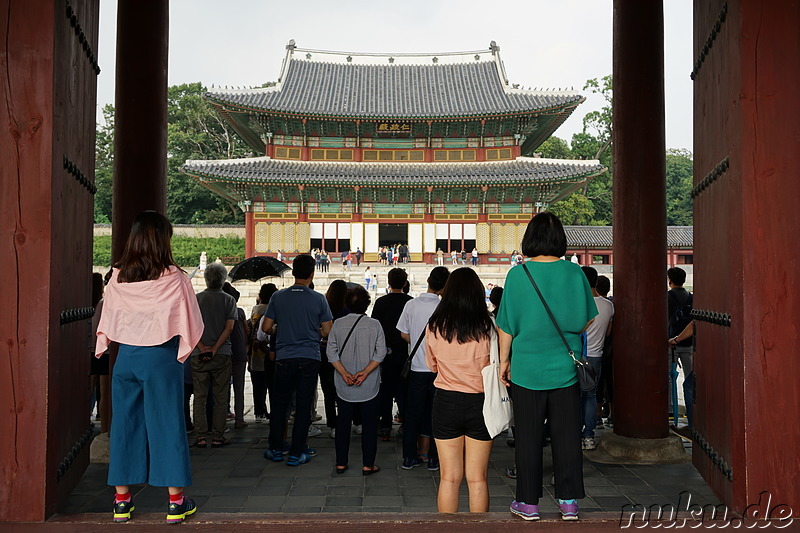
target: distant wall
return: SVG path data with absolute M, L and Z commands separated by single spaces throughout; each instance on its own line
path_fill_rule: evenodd
M 173 225 L 174 235 L 200 238 L 207 237 L 211 238 L 216 237 L 229 237 L 233 236 L 241 238 L 245 238 L 245 230 L 244 226 L 234 225 Z M 112 234 L 110 224 L 94 224 L 94 236 L 106 236 Z

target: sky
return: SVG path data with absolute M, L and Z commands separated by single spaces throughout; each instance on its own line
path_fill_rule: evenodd
M 272 0 L 170 0 L 169 85 L 201 81 L 205 86 L 255 86 L 277 79 L 288 41 L 293 38 L 299 48 L 354 52 L 431 53 L 488 49 L 492 39 L 498 44 L 509 82 L 527 88 L 575 88 L 588 98 L 554 134 L 569 141 L 574 133 L 582 131 L 582 116 L 603 106 L 603 98 L 582 90 L 587 79 L 600 78 L 612 73 L 612 0 L 508 0 L 498 3 L 472 0 L 407 0 L 399 3 L 386 0 L 297 0 L 290 2 Z M 692 149 L 692 83 L 689 76 L 692 66 L 692 0 L 665 0 L 665 94 L 667 148 Z M 98 121 L 103 106 L 114 101 L 116 1 L 102 0 L 100 8 L 100 41 L 97 55 L 102 70 L 98 82 Z

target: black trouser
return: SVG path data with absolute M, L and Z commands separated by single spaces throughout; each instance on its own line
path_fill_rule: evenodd
M 291 448 L 289 454 L 296 457 L 305 451 L 309 427 L 311 423 L 311 412 L 313 396 L 317 383 L 320 361 L 306 358 L 293 358 L 277 361 L 275 366 L 274 391 L 272 398 L 269 439 L 269 445 L 272 450 L 282 449 L 283 445 L 283 436 L 287 421 L 287 414 L 291 401 L 292 393 L 295 393 L 295 420 L 293 426 Z
M 380 423 L 379 425 L 381 430 L 390 430 L 392 426 L 393 420 L 392 414 L 393 410 L 392 405 L 394 398 L 397 398 L 398 408 L 400 412 L 400 416 L 404 420 L 404 409 L 405 405 L 404 398 L 405 387 L 400 375 L 405 362 L 405 357 L 400 358 L 386 358 L 381 365 L 381 380 L 379 396 L 379 409 Z
M 512 383 L 515 426 L 517 479 L 516 484 L 516 501 L 536 505 L 543 494 L 543 444 L 546 419 L 550 428 L 551 446 L 555 476 L 556 498 L 564 500 L 584 498 L 584 494 L 581 443 L 582 418 L 579 387 L 577 383 L 569 387 L 549 390 L 531 390 Z
M 252 390 L 254 405 L 254 415 L 258 417 L 267 416 L 268 413 L 266 401 L 268 389 L 268 379 L 266 371 L 251 371 L 250 375 L 252 386 Z
M 433 384 L 437 374 L 430 372 L 409 372 L 405 417 L 403 421 L 403 458 L 414 458 L 418 457 L 417 448 L 417 437 L 421 435 L 431 437 L 428 455 L 430 460 L 437 460 L 438 456 L 435 441 L 432 437 L 431 416 L 434 397 L 436 390 Z
M 324 351 L 321 355 L 323 359 L 320 366 L 320 382 L 324 398 L 324 404 L 327 428 L 335 428 L 337 415 L 336 410 L 337 395 L 334 383 L 334 375 L 336 371 L 331 363 L 327 361 L 326 354 Z
M 363 420 L 361 440 L 362 458 L 362 465 L 370 468 L 374 466 L 377 450 L 377 419 L 379 400 L 379 396 L 364 402 L 348 402 L 338 398 L 338 411 L 335 440 L 336 456 L 336 466 L 348 466 L 351 433 L 350 429 L 353 421 L 354 410 L 360 410 Z

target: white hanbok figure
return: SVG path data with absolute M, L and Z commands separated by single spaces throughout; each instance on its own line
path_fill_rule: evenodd
M 207 255 L 205 251 L 204 251 L 200 253 L 199 271 L 201 274 L 205 271 L 207 264 Z

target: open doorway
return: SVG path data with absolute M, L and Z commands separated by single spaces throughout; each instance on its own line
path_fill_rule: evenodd
M 398 244 L 408 244 L 408 228 L 407 224 L 397 224 L 381 223 L 379 226 L 379 246 L 392 246 Z

